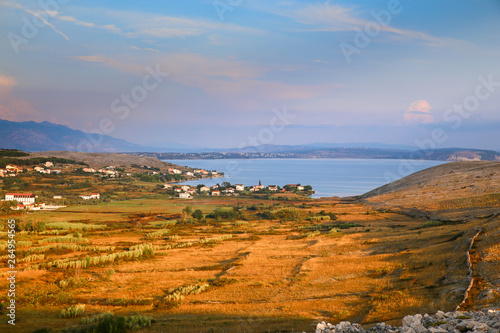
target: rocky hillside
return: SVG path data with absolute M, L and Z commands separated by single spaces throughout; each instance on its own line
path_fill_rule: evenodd
M 318 324 L 315 333 L 413 333 L 458 333 L 462 332 L 483 333 L 496 333 L 500 332 L 500 311 L 492 310 L 485 312 L 444 312 L 440 311 L 431 316 L 427 314 L 423 315 L 419 314 L 412 316 L 406 316 L 402 321 L 402 327 L 395 327 L 381 323 L 365 330 L 358 324 L 352 324 L 349 322 L 342 322 L 336 325 L 328 324 L 324 322 Z
M 460 208 L 461 201 L 468 200 L 470 205 L 481 207 L 489 204 L 494 205 L 500 204 L 500 162 L 486 161 L 462 161 L 448 163 L 423 170 L 368 192 L 360 197 L 363 201 L 383 206 L 397 207 L 395 206 L 435 209 Z

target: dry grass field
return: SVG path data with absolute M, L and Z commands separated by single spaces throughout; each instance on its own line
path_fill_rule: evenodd
M 57 211 L 18 216 L 14 218 L 49 223 L 46 232 L 21 232 L 16 235 L 17 242 L 31 242 L 17 250 L 18 259 L 29 258 L 30 262 L 18 262 L 17 286 L 18 322 L 14 330 L 2 321 L 0 331 L 28 332 L 44 327 L 60 330 L 78 326 L 81 318 L 60 318 L 60 311 L 70 305 L 86 304 L 82 317 L 110 311 L 123 315 L 144 314 L 157 320 L 148 330 L 152 332 L 224 332 L 311 331 L 317 322 L 323 320 L 334 322 L 349 320 L 367 324 L 377 321 L 396 321 L 408 314 L 452 309 L 461 302 L 468 284 L 465 252 L 476 229 L 487 224 L 498 224 L 498 218 L 479 216 L 465 222 L 432 223 L 394 211 L 374 211 L 364 204 L 346 203 L 329 200 L 310 200 L 279 203 L 275 201 L 227 198 L 207 198 L 188 202 L 195 209 L 201 209 L 205 215 L 217 209 L 232 210 L 235 206 L 241 215 L 235 220 L 209 219 L 200 221 L 190 218 L 183 222 L 182 213 L 187 201 L 175 200 L 141 199 L 86 206 L 74 206 Z M 484 259 L 477 269 L 491 272 L 498 271 L 499 249 L 494 237 L 499 229 L 487 230 L 490 241 L 482 247 Z M 294 220 L 255 218 L 256 213 L 267 210 L 296 212 Z M 144 251 L 130 257 L 119 257 L 119 253 L 134 253 L 134 247 L 150 243 L 152 251 Z M 7 290 L 6 273 L 9 269 L 4 265 L 0 271 L 2 277 L 0 289 Z M 483 283 L 498 283 L 494 274 L 486 275 Z M 329 213 L 335 214 L 337 220 L 331 220 Z M 4 248 L 0 256 L 8 254 Z
M 153 183 L 130 180 L 115 180 L 69 174 L 59 177 L 22 176 L 26 187 L 46 197 L 61 190 L 69 196 L 98 187 L 106 198 L 97 202 L 71 201 L 67 207 L 52 211 L 29 213 L 6 212 L 0 218 L 0 291 L 0 310 L 6 319 L 9 260 L 7 220 L 16 219 L 16 327 L 0 320 L 0 332 L 33 332 L 37 329 L 48 328 L 39 332 L 79 332 L 100 314 L 111 312 L 129 322 L 147 321 L 147 332 L 312 332 L 319 321 L 337 322 L 347 320 L 369 325 L 381 321 L 396 324 L 407 314 L 454 310 L 460 303 L 462 309 L 480 309 L 500 305 L 499 184 L 498 162 L 468 163 L 447 164 L 420 172 L 356 198 L 311 199 L 294 193 L 244 195 L 237 197 L 213 197 L 199 196 L 192 200 L 174 199 Z M 85 190 L 68 186 L 88 181 L 91 187 Z M 198 209 L 203 215 L 198 219 L 190 215 Z M 466 257 L 470 252 L 470 267 Z

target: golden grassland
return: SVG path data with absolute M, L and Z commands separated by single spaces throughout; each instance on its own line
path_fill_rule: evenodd
M 484 274 L 484 284 L 492 283 L 499 268 L 500 249 L 495 238 L 498 234 L 498 217 L 480 215 L 466 221 L 457 220 L 432 223 L 393 211 L 374 211 L 362 204 L 325 200 L 296 199 L 288 201 L 248 198 L 202 198 L 188 201 L 190 206 L 207 214 L 217 209 L 237 209 L 239 213 L 237 220 L 194 219 L 182 217 L 187 201 L 176 199 L 154 197 L 68 207 L 57 211 L 14 216 L 17 221 L 59 223 L 60 236 L 44 232 L 17 233 L 16 241 L 33 242 L 29 247 L 18 248 L 16 297 L 18 322 L 14 328 L 1 321 L 0 332 L 29 332 L 42 327 L 60 330 L 77 326 L 81 318 L 60 318 L 61 310 L 71 305 L 86 304 L 84 316 L 111 311 L 117 314 L 146 314 L 157 321 L 147 330 L 153 332 L 223 332 L 312 331 L 317 322 L 348 320 L 367 324 L 379 321 L 394 322 L 409 314 L 451 310 L 461 302 L 468 283 L 465 253 L 476 228 L 484 228 L 485 239 L 476 250 L 477 272 Z M 266 210 L 277 212 L 281 210 L 295 211 L 296 216 L 293 220 L 266 220 L 255 215 Z M 0 290 L 7 290 L 7 248 L 0 252 L 2 259 Z M 46 265 L 56 262 L 90 262 L 88 265 Z M 152 250 L 131 254 L 148 243 Z M 1 297 L 4 303 L 9 300 L 4 292 Z M 325 218 L 332 212 L 338 219 Z M 68 243 L 63 239 L 82 239 Z M 81 228 L 82 223 L 93 227 Z

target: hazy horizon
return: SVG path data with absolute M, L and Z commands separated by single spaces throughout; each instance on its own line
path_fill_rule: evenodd
M 500 62 L 500 40 L 496 37 L 500 27 L 500 3 L 494 0 L 468 1 L 379 1 L 367 0 L 345 1 L 283 1 L 272 3 L 261 1 L 157 1 L 125 3 L 116 1 L 96 2 L 30 1 L 1 1 L 0 46 L 3 55 L 0 65 L 0 119 L 15 121 L 48 121 L 88 132 L 97 132 L 143 145 L 174 143 L 206 148 L 229 148 L 262 144 L 286 145 L 367 142 L 415 146 L 432 144 L 437 148 L 455 147 L 500 150 Z

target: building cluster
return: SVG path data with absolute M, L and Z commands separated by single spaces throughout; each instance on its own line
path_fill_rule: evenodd
M 2 201 L 9 202 L 15 201 L 18 205 L 10 207 L 14 210 L 26 210 L 31 211 L 44 210 L 48 210 L 65 206 L 57 206 L 47 205 L 41 202 L 37 202 L 38 197 L 32 193 L 7 193 Z M 98 193 L 91 193 L 87 195 L 80 195 L 79 197 L 84 200 L 90 200 L 94 199 L 99 200 L 101 195 Z M 63 199 L 63 197 L 59 195 L 56 195 L 52 198 L 58 200 Z
M 23 172 L 23 168 L 19 166 L 11 164 L 8 164 L 4 169 L 0 169 L 0 177 L 6 177 L 10 176 L 14 177 L 17 176 L 18 173 L 22 173 Z
M 45 208 L 45 203 L 36 203 L 37 196 L 32 193 L 6 193 L 4 201 L 17 201 L 18 205 L 11 208 L 17 210 L 39 210 Z
M 86 173 L 100 174 L 101 177 L 117 178 L 120 177 L 120 172 L 116 171 L 114 166 L 106 166 L 108 167 L 101 168 L 97 170 L 93 168 L 88 167 L 82 168 L 82 171 Z M 130 176 L 132 174 L 126 174 Z
M 60 169 L 53 169 L 54 165 L 52 162 L 48 161 L 44 164 L 44 167 L 40 166 L 35 166 L 33 169 L 33 170 L 42 174 L 58 174 L 62 173 L 62 170 Z
M 259 192 L 263 191 L 280 192 L 304 191 L 305 187 L 298 184 L 288 184 L 281 188 L 276 185 L 267 185 L 269 186 L 259 185 L 246 186 L 243 184 L 237 184 L 226 186 L 219 186 L 218 184 L 210 187 L 206 186 L 199 186 L 164 184 L 163 188 L 171 191 L 178 197 L 184 199 L 192 199 L 196 195 L 202 195 L 219 196 L 223 195 L 228 196 L 238 196 L 242 192 Z

